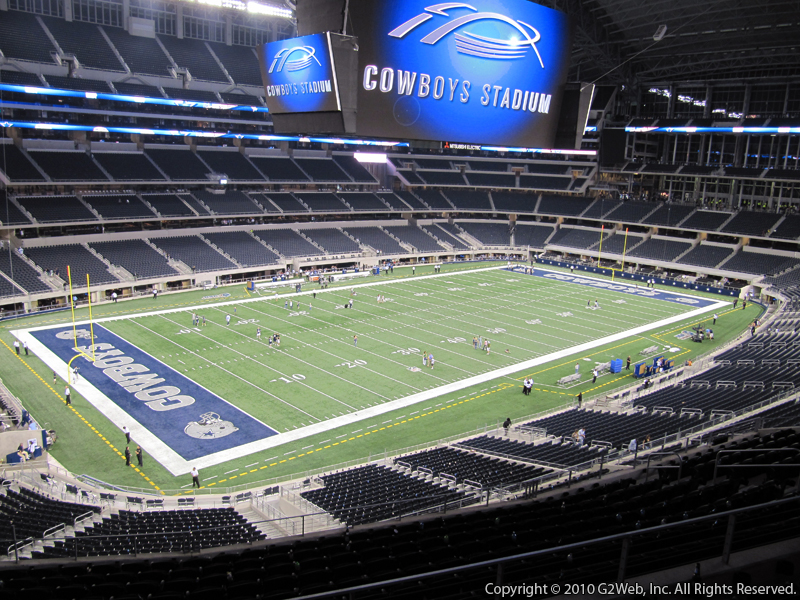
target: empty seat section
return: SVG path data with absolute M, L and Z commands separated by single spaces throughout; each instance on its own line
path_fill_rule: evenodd
M 528 461 L 561 467 L 575 466 L 599 459 L 608 449 L 594 446 L 579 446 L 570 442 L 563 443 L 558 440 L 537 444 L 533 444 L 518 440 L 512 440 L 490 436 L 482 436 L 457 443 L 459 446 L 494 454 L 523 459 Z
M 717 229 L 731 216 L 730 213 L 714 212 L 698 210 L 686 219 L 681 225 L 681 229 L 694 229 L 712 231 Z
M 439 240 L 452 245 L 455 250 L 467 250 L 471 248 L 462 238 L 458 237 L 459 230 L 454 226 L 452 226 L 448 223 L 436 223 L 422 227 Z
M 555 245 L 583 249 L 587 249 L 599 243 L 601 238 L 601 230 L 590 230 L 566 228 L 562 228 L 556 232 L 547 245 Z M 607 238 L 609 234 L 603 232 L 603 238 Z
M 18 85 L 38 87 L 43 87 L 43 83 L 37 74 L 25 72 L 8 70 L 0 70 L 0 83 Z
M 514 164 L 513 167 L 523 167 L 529 174 L 556 175 L 567 175 L 571 176 L 573 171 L 585 172 L 585 167 L 571 165 L 563 163 L 554 164 L 544 163 L 525 163 L 523 164 Z
M 618 233 L 604 239 L 601 248 L 598 244 L 597 250 L 602 249 L 602 254 L 609 253 L 622 255 L 624 251 L 627 255 L 627 250 L 632 248 L 637 244 L 642 241 L 642 237 L 630 234 L 626 235 L 624 233 Z
M 472 171 L 478 171 L 503 172 L 508 172 L 510 167 L 509 163 L 505 162 L 491 161 L 479 161 L 471 160 L 467 163 Z
M 414 226 L 384 226 L 385 230 L 398 238 L 402 241 L 411 245 L 421 252 L 439 252 L 443 251 L 443 247 L 438 244 L 434 238 L 418 227 Z
M 118 283 L 118 279 L 108 272 L 106 264 L 83 246 L 78 244 L 60 246 L 28 248 L 26 254 L 38 265 L 46 270 L 60 271 L 61 278 L 67 281 L 67 266 L 70 267 L 73 286 L 84 287 L 86 283 L 86 275 L 89 275 L 91 284 Z
M 656 209 L 656 205 L 650 203 L 624 202 L 605 217 L 609 220 L 623 222 L 637 223 L 648 214 Z
M 724 226 L 721 231 L 725 232 L 757 236 L 767 236 L 778 220 L 781 216 L 774 213 L 770 213 L 749 211 L 740 211 L 728 222 Z
M 352 207 L 354 211 L 373 211 L 377 212 L 390 210 L 374 193 L 363 192 L 365 193 L 340 193 L 339 197 Z
M 204 162 L 210 166 L 215 173 L 227 175 L 228 179 L 243 181 L 258 181 L 263 182 L 264 178 L 258 171 L 243 155 L 238 152 L 224 151 L 206 151 L 198 153 Z
M 639 245 L 628 253 L 628 256 L 632 257 L 671 262 L 681 254 L 687 251 L 691 246 L 690 242 L 675 240 L 671 240 L 660 238 L 650 238 Z
M 643 225 L 644 224 L 670 226 L 675 227 L 695 210 L 695 206 L 667 203 L 661 205 L 656 211 L 642 220 Z
M 775 275 L 790 268 L 797 266 L 800 262 L 796 259 L 784 256 L 763 253 L 749 252 L 742 250 L 725 262 L 720 268 L 727 270 L 753 274 L 761 274 L 770 276 Z
M 267 230 L 253 230 L 254 235 L 276 251 L 276 252 L 285 257 L 312 256 L 323 255 L 324 252 L 305 239 L 297 232 L 291 229 L 271 229 Z
M 516 177 L 514 174 L 488 173 L 476 173 L 467 171 L 465 175 L 470 186 L 481 187 L 504 188 L 516 188 Z
M 89 221 L 96 220 L 96 216 L 82 203 L 74 196 L 35 196 L 33 197 L 17 197 L 17 201 L 39 222 Z
M 34 165 L 19 148 L 12 144 L 3 144 L 0 148 L 0 157 L 2 160 L 0 167 L 6 174 L 10 180 L 15 182 L 36 181 L 45 181 L 44 177 Z
M 93 156 L 98 163 L 116 180 L 121 181 L 154 181 L 158 180 L 162 181 L 166 179 L 143 153 L 125 152 L 127 153 L 94 153 Z
M 557 196 L 544 194 L 542 197 L 538 207 L 537 212 L 541 214 L 550 214 L 568 216 L 577 216 L 584 212 L 591 204 L 592 200 L 587 198 L 577 198 L 565 196 Z
M 137 279 L 145 279 L 151 277 L 168 277 L 179 273 L 167 263 L 167 259 L 142 240 L 125 240 L 116 242 L 91 242 L 89 246 L 113 265 L 118 265 L 127 271 Z
M 377 227 L 348 227 L 343 228 L 361 244 L 369 246 L 378 251 L 384 254 L 406 254 L 409 252 L 399 244 L 399 243 Z
M 406 191 L 399 191 L 395 193 L 407 205 L 411 207 L 411 209 L 415 211 L 420 210 L 429 210 L 427 206 L 420 201 L 415 195 L 410 192 Z M 408 208 L 403 207 L 404 211 Z
M 151 238 L 151 242 L 164 251 L 169 256 L 177 259 L 198 272 L 234 269 L 236 265 L 211 247 L 197 236 L 182 236 L 180 237 Z
M 585 219 L 599 219 L 615 210 L 621 203 L 620 201 L 609 199 L 599 198 L 586 209 L 580 216 Z
M 500 212 L 533 213 L 539 197 L 538 194 L 505 192 L 495 192 L 491 193 L 496 211 Z
M 424 185 L 425 183 L 415 172 L 410 170 L 398 169 L 397 173 L 410 185 Z
M 85 180 L 100 181 L 108 181 L 108 178 L 85 152 L 37 151 L 30 150 L 29 154 L 44 171 L 55 181 L 81 181 Z
M 537 466 L 515 463 L 504 460 L 450 447 L 445 447 L 426 450 L 418 453 L 402 456 L 395 460 L 396 465 L 398 460 L 409 465 L 414 469 L 422 468 L 429 469 L 436 478 L 441 474 L 453 476 L 458 484 L 467 481 L 478 483 L 487 488 L 500 487 L 507 487 L 520 482 L 533 479 L 545 473 L 547 469 Z
M 166 217 L 189 216 L 187 217 L 195 216 L 195 213 L 182 201 L 178 195 L 172 194 L 143 194 L 142 198 L 154 208 L 161 216 Z
M 719 264 L 734 252 L 734 249 L 730 247 L 712 246 L 702 244 L 697 246 L 679 259 L 678 263 L 698 266 L 712 268 Z
M 351 182 L 350 178 L 332 159 L 316 159 L 295 157 L 294 159 L 297 165 L 315 181 L 336 182 Z
M 29 264 L 14 252 L 0 252 L 0 270 L 6 275 L 13 280 L 15 284 L 29 293 L 34 293 L 49 292 L 53 291 L 51 287 L 41 280 L 39 271 Z
M 212 192 L 205 190 L 198 190 L 194 191 L 194 195 L 217 214 L 262 214 L 262 210 L 248 197 L 242 192 L 235 190 L 226 189 L 222 194 Z
M 104 30 L 126 63 L 134 73 L 149 74 L 165 77 L 169 76 L 169 69 L 172 65 L 155 39 L 138 36 L 133 36 L 123 29 L 112 27 L 105 27 Z
M 220 232 L 218 233 L 204 233 L 204 237 L 232 257 L 244 267 L 275 265 L 280 261 L 280 257 L 274 252 L 267 248 L 247 232 Z
M 55 52 L 55 48 L 41 27 L 33 14 L 11 10 L 5 10 L 0 21 L 0 49 L 5 57 L 30 61 L 55 64 L 51 54 Z
M 25 293 L 24 289 L 16 286 L 5 279 L 0 278 L 0 297 L 6 298 L 21 295 Z
M 193 102 L 212 103 L 220 104 L 220 100 L 214 92 L 206 90 L 177 88 L 173 88 L 164 86 L 163 89 L 169 98 Z
M 51 88 L 102 93 L 112 93 L 111 89 L 106 81 L 95 80 L 75 77 L 71 77 L 51 75 L 44 75 Z
M 8 198 L 6 196 L 6 190 L 0 190 L 0 224 L 7 225 L 27 225 L 31 224 L 31 220 Z
M 464 186 L 468 184 L 464 177 L 460 172 L 452 171 L 440 171 L 418 170 L 416 173 L 424 182 L 431 185 L 446 186 Z
M 398 198 L 394 193 L 390 192 L 378 192 L 375 194 L 393 209 L 391 210 L 400 211 L 408 211 L 409 207 Z
M 333 161 L 356 182 L 371 183 L 376 183 L 377 181 L 373 175 L 357 160 L 353 157 L 344 155 L 333 155 Z
M 248 106 L 261 107 L 262 104 L 257 96 L 250 95 L 230 92 L 229 93 L 221 92 L 220 95 L 225 103 L 243 106 Z
M 129 219 L 152 218 L 156 216 L 153 212 L 134 195 L 87 195 L 83 196 L 83 200 L 93 207 L 103 218 L 110 219 Z
M 179 67 L 187 68 L 191 74 L 193 79 L 230 83 L 203 41 L 188 38 L 180 39 L 176 37 L 160 35 L 158 39 L 164 46 Z
M 447 190 L 444 194 L 457 209 L 468 211 L 488 211 L 492 210 L 488 193 L 479 191 L 455 190 Z
M 413 160 L 419 168 L 423 169 L 452 170 L 452 165 L 450 161 L 445 159 L 426 158 L 418 157 L 413 157 Z
M 186 180 L 194 180 L 209 181 L 207 176 L 211 170 L 190 150 L 177 147 L 174 149 L 160 149 L 146 148 L 145 152 L 171 180 L 177 181 Z
M 309 179 L 289 157 L 280 157 L 253 155 L 248 156 L 253 163 L 270 181 L 281 182 L 291 182 L 296 181 L 308 183 Z
M 322 476 L 325 487 L 300 493 L 306 500 L 320 507 L 350 526 L 372 522 L 420 510 L 449 501 L 455 501 L 464 497 L 464 493 L 450 490 L 426 481 L 419 480 L 383 466 L 367 465 L 367 466 Z
M 335 194 L 328 192 L 306 193 L 296 192 L 294 195 L 308 206 L 312 212 L 343 212 L 349 210 Z
M 263 85 L 258 59 L 252 47 L 234 45 L 228 46 L 224 44 L 209 42 L 209 45 L 214 53 L 224 66 L 228 73 L 236 83 L 250 85 L 260 89 Z M 249 104 L 248 101 L 242 104 Z
M 301 205 L 293 195 L 287 192 L 268 192 L 263 195 L 276 205 L 285 213 L 309 212 L 302 204 Z
M 570 185 L 572 181 L 571 177 L 559 177 L 539 175 L 522 174 L 520 176 L 519 187 L 529 189 L 554 190 L 566 190 Z
M 510 243 L 510 233 L 508 224 L 502 223 L 486 223 L 464 222 L 459 221 L 457 224 L 473 237 L 479 240 L 482 244 L 490 246 L 508 246 Z
M 515 245 L 520 246 L 529 246 L 533 248 L 543 248 L 547 239 L 554 231 L 554 227 L 550 225 L 536 225 L 522 224 L 518 222 L 515 228 Z
M 273 203 L 269 199 L 265 194 L 251 191 L 249 195 L 263 210 L 266 213 L 280 214 L 281 210 Z
M 106 40 L 102 35 L 98 25 L 76 21 L 68 22 L 62 19 L 42 17 L 46 26 L 58 43 L 61 49 L 66 53 L 74 54 L 78 59 L 82 67 L 86 67 L 111 71 L 123 71 L 123 67 L 112 51 Z
M 166 258 L 142 240 L 133 239 L 121 241 L 91 242 L 89 246 L 113 264 L 122 267 L 138 279 L 173 276 L 179 273 L 169 265 Z
M 439 190 L 428 190 L 420 189 L 415 191 L 415 194 L 423 200 L 423 202 L 433 209 L 438 210 L 444 210 L 449 211 L 453 210 L 453 206 Z
M 304 229 L 302 232 L 320 246 L 329 254 L 357 253 L 361 253 L 361 247 L 348 236 L 338 229 L 315 229 Z
M 126 82 L 114 82 L 113 85 L 119 94 L 138 97 L 164 98 L 158 87 L 154 86 L 137 84 Z
M 785 219 L 777 226 L 771 236 L 773 238 L 786 239 L 790 239 L 792 240 L 800 238 L 800 215 L 786 215 Z

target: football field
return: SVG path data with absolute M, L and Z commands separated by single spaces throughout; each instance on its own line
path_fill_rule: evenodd
M 74 337 L 77 330 L 79 349 L 94 356 L 94 362 L 80 356 L 71 364 L 80 368 L 74 388 L 118 427 L 127 426 L 146 452 L 175 475 L 187 472 L 195 465 L 205 468 L 349 425 L 356 435 L 388 413 L 401 411 L 411 420 L 439 397 L 457 397 L 459 392 L 486 383 L 515 385 L 538 365 L 631 338 L 639 344 L 581 360 L 578 366 L 585 384 L 594 365 L 630 354 L 654 343 L 642 336 L 649 331 L 728 307 L 729 302 L 537 269 L 534 275 L 496 267 L 386 281 L 374 276 L 357 285 L 322 290 L 317 284 L 305 284 L 303 292 L 163 310 L 141 314 L 97 319 L 93 325 L 43 327 L 16 332 L 47 365 L 66 379 L 66 363 L 76 355 Z M 575 369 L 571 366 L 535 375 L 536 391 L 574 395 L 557 380 Z M 452 423 L 461 432 L 470 424 Z M 277 332 L 281 344 L 269 340 Z M 433 354 L 433 363 L 422 358 Z

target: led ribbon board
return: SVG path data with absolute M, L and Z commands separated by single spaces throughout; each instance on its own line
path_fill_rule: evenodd
M 334 72 L 330 38 L 328 33 L 323 33 L 284 40 L 267 44 L 259 48 L 259 57 L 267 104 L 269 111 L 276 114 L 314 112 L 328 112 L 341 110 L 338 88 Z
M 433 0 L 350 0 L 350 13 L 359 46 L 358 135 L 547 148 L 553 146 L 561 99 L 569 62 L 570 39 L 568 17 L 564 14 L 524 0 L 478 0 L 438 3 Z

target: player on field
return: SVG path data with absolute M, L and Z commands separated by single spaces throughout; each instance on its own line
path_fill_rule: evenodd
M 259 326 L 257 329 L 257 340 L 261 341 L 261 330 Z
M 226 315 L 226 325 L 229 325 L 230 323 L 231 317 L 228 313 L 228 315 Z
M 423 366 L 427 366 L 428 356 L 428 355 L 427 351 L 423 350 L 422 355 Z

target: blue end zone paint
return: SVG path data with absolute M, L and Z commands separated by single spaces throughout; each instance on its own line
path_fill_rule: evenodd
M 630 283 L 619 284 L 588 277 L 534 268 L 531 274 L 538 277 L 585 286 L 589 288 L 613 291 L 629 295 L 665 301 L 695 308 L 705 308 L 720 301 L 711 299 L 687 295 L 676 292 L 640 287 Z M 511 269 L 516 273 L 527 274 L 530 268 L 518 266 Z
M 93 363 L 83 358 L 76 359 L 71 365 L 80 367 L 79 375 L 94 386 L 119 407 L 185 460 L 190 461 L 275 435 L 277 432 L 103 327 L 95 323 L 94 328 L 97 362 Z M 76 355 L 71 326 L 30 332 L 34 337 L 66 363 Z M 132 381 L 135 377 L 156 374 L 161 381 L 140 382 L 138 390 Z M 137 371 L 126 375 L 112 373 L 110 369 L 138 366 Z M 84 339 L 78 338 L 78 346 L 89 346 L 89 329 L 80 328 Z M 205 424 L 198 423 L 208 412 L 219 416 L 219 421 Z M 156 390 L 167 386 L 178 389 L 160 399 Z M 112 380 L 112 375 L 118 378 L 127 377 L 119 382 Z M 144 396 L 148 393 L 153 393 L 152 399 Z M 128 390 L 120 384 L 128 384 Z M 139 392 L 142 400 L 135 396 Z

